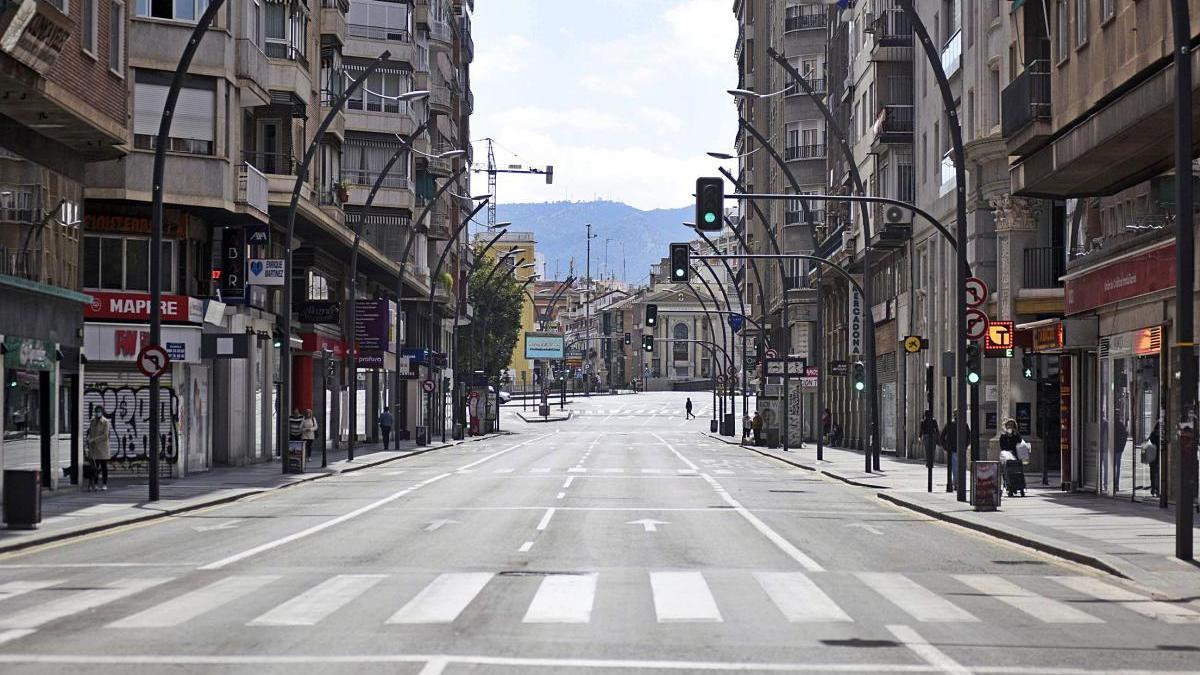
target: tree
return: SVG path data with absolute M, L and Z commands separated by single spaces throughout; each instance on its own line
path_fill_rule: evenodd
M 470 372 L 483 370 L 489 378 L 498 378 L 500 372 L 508 366 L 519 337 L 524 296 L 521 290 L 521 283 L 515 280 L 510 270 L 502 269 L 492 272 L 497 263 L 495 259 L 489 258 L 479 261 L 472 271 L 468 280 L 468 288 L 474 308 L 474 316 L 469 333 L 460 334 L 459 353 L 469 356 Z M 499 263 L 503 266 L 509 265 L 506 261 Z

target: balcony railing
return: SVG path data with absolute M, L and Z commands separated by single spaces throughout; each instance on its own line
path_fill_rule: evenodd
M 826 79 L 811 77 L 805 75 L 805 80 L 814 94 L 826 94 Z M 799 85 L 794 84 L 786 90 L 786 96 L 792 96 L 801 95 L 806 93 Z
M 1001 93 L 1002 119 L 1002 134 L 1007 137 L 1013 135 L 1035 120 L 1049 120 L 1051 111 L 1051 86 L 1049 60 L 1042 59 L 1031 62 Z
M 453 31 L 449 23 L 444 21 L 431 19 L 429 23 L 429 33 L 431 40 L 449 45 L 453 40 Z
M 265 174 L 257 169 L 246 160 L 238 169 L 238 193 L 237 202 L 245 204 L 264 214 L 268 213 L 269 186 Z
M 951 37 L 943 47 L 941 51 L 941 62 L 943 69 L 948 77 L 952 76 L 959 70 L 961 63 L 961 29 Z
M 815 159 L 822 159 L 826 157 L 826 147 L 824 143 L 818 144 L 790 146 L 785 148 L 785 160 L 789 161 Z
M 281 59 L 294 61 L 300 64 L 306 69 L 308 68 L 308 62 L 303 52 L 295 46 L 286 42 L 267 40 L 264 44 L 264 51 L 267 57 L 277 59 Z
M 448 86 L 444 83 L 434 82 L 430 87 L 430 95 L 429 100 L 431 104 L 446 108 L 450 107 L 450 91 Z
M 331 9 L 338 9 L 345 14 L 349 11 L 349 0 L 321 0 L 320 4 L 322 8 Z
M 1026 248 L 1023 253 L 1023 288 L 1034 289 L 1060 288 L 1063 284 L 1059 279 L 1063 275 L 1065 263 L 1064 250 L 1058 247 Z
M 23 185 L 0 184 L 0 222 L 18 223 L 34 225 L 40 225 L 43 218 L 43 195 L 44 191 L 41 187 L 27 184 Z
M 41 250 L 24 250 L 6 247 L 0 247 L 0 274 L 18 277 L 26 280 L 38 282 L 42 282 L 41 269 Z
M 883 143 L 912 143 L 914 128 L 914 109 L 912 105 L 885 105 L 878 114 L 872 127 L 876 142 Z
M 266 152 L 244 151 L 243 156 L 244 161 L 265 174 L 282 175 L 295 175 L 296 159 L 290 152 Z
M 368 188 L 373 187 L 379 175 L 378 171 L 350 169 L 343 169 L 342 175 L 349 183 Z M 381 188 L 414 190 L 414 184 L 408 177 L 393 170 L 387 174 L 381 183 Z
M 803 210 L 789 210 L 785 212 L 785 225 L 794 225 L 804 222 Z M 825 210 L 821 209 L 815 209 L 810 211 L 813 224 L 819 225 L 825 222 Z
M 378 26 L 350 23 L 347 27 L 347 35 L 352 38 L 399 42 L 411 42 L 411 35 L 408 30 L 401 28 Z
M 875 20 L 871 26 L 877 46 L 911 46 L 913 35 L 912 22 L 902 9 L 889 9 L 883 11 Z
M 823 7 L 801 6 L 798 9 L 805 10 L 798 14 L 787 16 L 785 18 L 785 31 L 790 31 L 823 28 L 827 25 L 827 15 Z

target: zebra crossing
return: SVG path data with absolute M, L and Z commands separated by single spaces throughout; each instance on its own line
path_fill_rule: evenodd
M 602 467 L 568 466 L 556 467 L 536 466 L 519 470 L 511 468 L 498 468 L 489 470 L 492 475 L 517 475 L 526 474 L 549 475 L 576 475 L 580 474 L 601 475 L 620 475 L 629 474 L 697 476 L 706 471 L 720 476 L 753 475 L 759 476 L 770 475 L 811 475 L 810 471 L 802 469 L 782 466 L 765 468 L 742 466 L 735 468 L 713 468 L 707 465 L 702 469 L 686 467 L 671 468 L 651 467 Z M 405 476 L 428 476 L 443 473 L 438 469 L 407 469 L 389 471 L 382 473 L 384 477 Z M 456 470 L 455 474 L 473 474 L 476 470 Z M 0 586 L 0 599 L 3 599 L 3 590 Z M 477 473 L 488 473 L 488 471 L 480 471 Z
M 623 608 L 653 608 L 645 620 L 660 624 L 696 622 L 723 623 L 739 620 L 721 610 L 726 603 L 733 607 L 749 597 L 763 603 L 750 620 L 796 624 L 876 622 L 886 611 L 880 602 L 893 606 L 917 624 L 995 623 L 1004 608 L 1018 611 L 1027 621 L 1050 625 L 1128 623 L 1127 612 L 1168 624 L 1200 624 L 1200 612 L 1186 605 L 1157 600 L 1090 576 L 1004 576 L 988 574 L 923 575 L 920 580 L 901 573 L 718 570 L 712 571 L 660 569 L 538 573 L 466 572 L 335 575 L 284 598 L 296 584 L 281 583 L 282 575 L 229 575 L 173 596 L 169 591 L 172 577 L 119 579 L 93 587 L 70 588 L 64 578 L 0 583 L 0 631 L 17 636 L 78 615 L 105 616 L 104 629 L 148 629 L 179 628 L 206 615 L 234 616 L 247 627 L 314 627 L 340 613 L 388 625 L 451 625 L 476 605 L 494 605 L 499 597 L 518 595 L 522 609 L 510 619 L 521 624 L 593 624 L 597 598 L 607 592 L 621 595 Z M 148 594 L 155 603 L 121 617 L 123 602 L 143 603 Z M 649 596 L 645 603 L 628 596 L 631 591 Z M 531 593 L 529 577 L 541 577 Z M 380 610 L 380 599 L 396 604 Z M 111 605 L 113 612 L 94 613 Z M 1066 598 L 1045 595 L 1051 590 Z
M 680 407 L 664 408 L 610 408 L 599 407 L 595 408 L 581 408 L 573 409 L 573 414 L 577 416 L 601 416 L 606 417 L 613 416 L 617 417 L 628 416 L 663 416 L 684 418 L 684 412 Z M 693 409 L 693 414 L 699 418 L 710 414 L 712 407 L 697 407 Z

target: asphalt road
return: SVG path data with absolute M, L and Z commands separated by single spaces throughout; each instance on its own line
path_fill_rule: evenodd
M 1200 668 L 1200 612 L 1193 606 L 1156 602 L 1116 580 L 892 508 L 862 489 L 846 486 L 704 436 L 711 398 L 696 396 L 698 420 L 684 420 L 681 394 L 646 394 L 581 400 L 571 422 L 526 425 L 505 414 L 508 436 L 438 451 L 212 509 L 0 557 L 0 673 L 367 673 L 854 672 L 1035 673 L 1195 671 Z

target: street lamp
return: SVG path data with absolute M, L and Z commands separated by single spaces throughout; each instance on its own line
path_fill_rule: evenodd
M 738 160 L 753 155 L 761 149 L 761 145 L 749 151 L 738 155 L 733 155 L 728 153 L 716 152 L 711 151 L 706 153 L 709 156 L 715 159 L 722 160 Z

